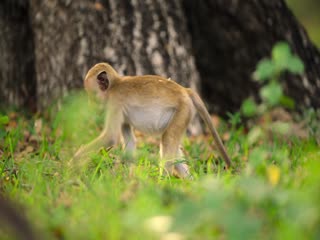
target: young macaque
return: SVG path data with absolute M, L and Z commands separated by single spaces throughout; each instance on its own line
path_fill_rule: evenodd
M 203 102 L 197 93 L 188 88 L 185 88 L 175 82 L 162 77 L 154 75 L 134 76 L 120 76 L 108 63 L 98 63 L 89 70 L 85 78 L 84 83 L 85 88 L 90 98 L 94 98 L 106 106 L 106 116 L 104 129 L 100 135 L 93 141 L 78 150 L 74 157 L 72 163 L 82 158 L 87 157 L 89 153 L 97 150 L 102 147 L 106 147 L 117 144 L 120 134 L 125 142 L 126 150 L 133 151 L 136 145 L 132 127 L 146 134 L 157 134 L 161 136 L 160 151 L 161 162 L 166 175 L 167 174 L 182 178 L 188 178 L 190 175 L 188 166 L 184 163 L 177 163 L 175 162 L 182 154 L 179 148 L 184 134 L 190 121 L 192 120 L 197 110 L 201 117 L 207 125 L 228 168 L 230 167 L 231 161 L 215 128 L 211 121 L 210 116 Z

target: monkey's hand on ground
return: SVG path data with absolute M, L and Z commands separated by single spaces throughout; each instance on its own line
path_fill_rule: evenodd
M 91 153 L 87 151 L 86 146 L 81 146 L 71 159 L 69 160 L 67 164 L 69 168 L 73 169 L 77 169 L 79 170 L 81 166 L 84 166 L 89 160 L 89 153 Z

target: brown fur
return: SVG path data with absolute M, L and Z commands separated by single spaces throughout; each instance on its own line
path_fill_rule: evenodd
M 183 87 L 175 82 L 162 77 L 153 75 L 137 76 L 129 76 L 121 77 L 108 63 L 99 63 L 92 67 L 88 72 L 84 81 L 85 88 L 89 95 L 106 105 L 108 110 L 104 129 L 98 138 L 87 145 L 79 149 L 74 158 L 77 159 L 86 155 L 90 152 L 98 149 L 103 146 L 106 147 L 117 143 L 120 133 L 127 144 L 127 150 L 135 150 L 135 138 L 132 131 L 131 126 L 145 133 L 161 135 L 160 153 L 164 169 L 168 173 L 183 178 L 189 177 L 189 170 L 187 165 L 183 163 L 174 164 L 174 160 L 181 155 L 179 148 L 182 137 L 186 130 L 189 123 L 194 116 L 196 110 L 206 123 L 226 163 L 227 167 L 230 167 L 231 162 L 219 136 L 211 121 L 210 116 L 204 104 L 199 96 L 190 89 Z

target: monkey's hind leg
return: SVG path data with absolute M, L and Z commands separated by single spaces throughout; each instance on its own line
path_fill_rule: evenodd
M 169 174 L 181 178 L 186 179 L 191 177 L 188 165 L 184 163 L 179 161 L 183 155 L 180 149 L 180 145 L 182 137 L 185 132 L 190 119 L 188 111 L 181 109 L 175 115 L 170 124 L 162 136 L 160 148 L 161 160 L 161 168 L 164 175 Z
M 130 125 L 125 123 L 124 125 L 123 123 L 121 130 L 122 132 L 123 142 L 125 146 L 125 150 L 131 153 L 133 153 L 135 151 L 136 147 L 136 139 L 132 129 Z

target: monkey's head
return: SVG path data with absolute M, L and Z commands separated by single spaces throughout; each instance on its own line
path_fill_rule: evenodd
M 88 94 L 90 99 L 93 99 L 99 101 L 103 101 L 105 100 L 107 95 L 107 91 L 112 85 L 115 80 L 119 78 L 118 74 L 109 64 L 105 63 L 99 63 L 95 65 L 88 71 L 88 72 L 85 78 L 84 83 L 85 90 L 86 90 Z

